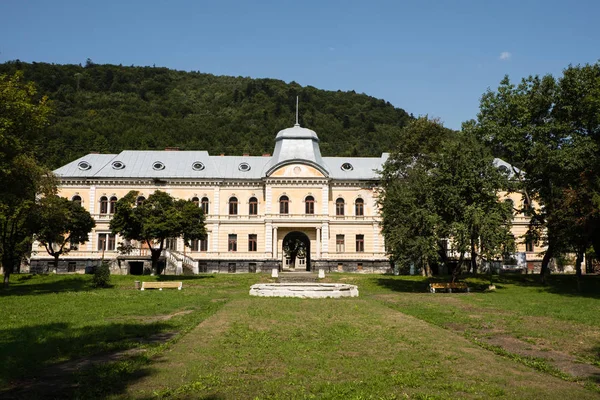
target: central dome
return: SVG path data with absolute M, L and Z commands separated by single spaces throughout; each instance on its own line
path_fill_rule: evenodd
M 296 162 L 300 162 L 314 166 L 328 177 L 328 172 L 320 152 L 318 135 L 312 130 L 301 127 L 298 123 L 292 127 L 281 130 L 277 135 L 275 140 L 276 142 L 274 151 L 270 166 L 267 173 L 267 176 L 276 169 L 284 165 Z
M 279 132 L 276 137 L 276 141 L 283 139 L 313 139 L 319 141 L 317 134 L 312 130 L 301 127 L 298 123 L 292 127 L 284 129 Z

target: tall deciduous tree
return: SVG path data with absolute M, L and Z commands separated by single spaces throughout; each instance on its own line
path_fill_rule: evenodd
M 88 235 L 95 226 L 95 222 L 89 212 L 82 207 L 79 203 L 70 201 L 65 198 L 54 195 L 50 196 L 42 197 L 37 203 L 30 216 L 34 238 L 46 249 L 47 253 L 54 258 L 54 271 L 57 270 L 60 256 L 69 252 L 72 246 L 85 243 L 88 239 Z
M 461 269 L 466 258 L 471 257 L 472 267 L 476 271 L 478 258 L 489 262 L 511 248 L 512 238 L 510 234 L 512 209 L 498 198 L 498 192 L 506 188 L 508 178 L 498 170 L 490 153 L 469 131 L 453 132 L 443 127 L 439 122 L 421 118 L 410 125 L 404 130 L 398 150 L 394 152 L 384 166 L 380 202 L 386 246 L 394 261 L 402 265 L 419 264 L 429 274 L 429 264 L 438 262 L 447 263 L 451 254 L 458 257 L 458 267 L 454 271 L 456 276 Z
M 151 251 L 152 269 L 156 274 L 160 274 L 158 262 L 167 238 L 183 237 L 185 244 L 189 245 L 189 241 L 203 238 L 206 232 L 202 210 L 194 203 L 188 200 L 177 200 L 167 193 L 161 191 L 157 191 L 149 196 L 143 203 L 138 205 L 136 202 L 138 191 L 131 191 L 116 203 L 116 211 L 110 224 L 112 232 L 120 235 L 127 240 L 134 240 L 146 244 Z
M 36 194 L 50 195 L 55 192 L 55 185 L 51 174 L 37 163 L 32 152 L 36 140 L 48 123 L 48 117 L 51 111 L 46 97 L 36 98 L 36 91 L 34 85 L 23 81 L 22 73 L 18 72 L 13 76 L 0 75 L 0 189 L 0 250 L 0 260 L 4 275 L 4 286 L 8 285 L 11 273 L 19 268 L 22 260 L 30 250 L 31 232 L 26 221 L 35 200 Z
M 514 171 L 521 184 L 520 188 L 527 204 L 538 203 L 540 207 L 527 210 L 532 216 L 529 237 L 542 239 L 547 246 L 542 263 L 542 276 L 548 271 L 548 265 L 551 258 L 565 252 L 577 252 L 579 276 L 581 255 L 589 245 L 593 244 L 597 254 L 600 249 L 600 217 L 598 210 L 600 202 L 600 139 L 600 62 L 592 65 L 570 66 L 563 71 L 563 76 L 557 80 L 550 76 L 525 78 L 516 86 L 506 77 L 502 80 L 497 91 L 489 91 L 483 95 L 475 130 L 479 136 L 494 147 L 495 151 L 521 171 Z

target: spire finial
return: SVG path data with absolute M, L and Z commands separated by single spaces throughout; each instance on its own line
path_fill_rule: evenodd
M 301 126 L 299 125 L 299 121 L 298 106 L 299 96 L 297 96 L 296 101 L 296 121 L 295 126 Z

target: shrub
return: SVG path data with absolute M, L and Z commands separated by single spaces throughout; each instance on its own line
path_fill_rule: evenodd
M 97 288 L 105 288 L 109 286 L 110 280 L 110 270 L 108 262 L 102 262 L 99 267 L 95 268 L 92 282 L 93 286 Z

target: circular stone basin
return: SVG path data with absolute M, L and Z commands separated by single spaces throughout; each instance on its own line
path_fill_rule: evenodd
M 358 297 L 359 293 L 356 285 L 332 283 L 270 283 L 266 284 L 256 284 L 251 286 L 249 294 L 253 296 L 266 297 L 286 297 L 309 298 L 330 298 L 353 297 Z

